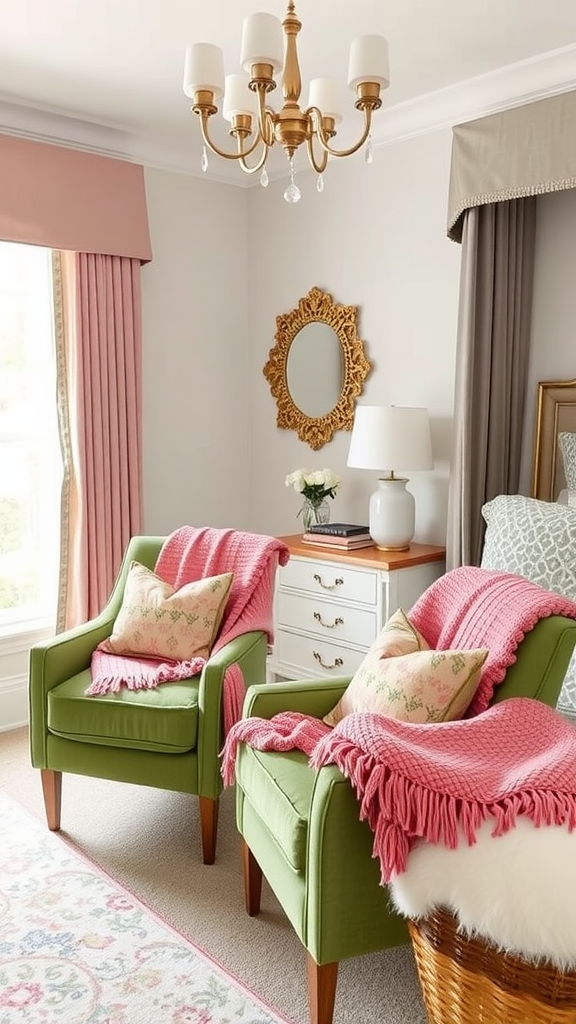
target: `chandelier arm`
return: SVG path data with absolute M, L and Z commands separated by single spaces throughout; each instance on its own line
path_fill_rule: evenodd
M 240 165 L 246 173 L 251 174 L 261 169 L 264 165 L 267 158 L 269 146 L 264 142 L 262 153 L 257 163 L 253 167 L 249 167 L 245 162 L 245 157 L 247 153 L 240 154 Z
M 322 158 L 319 164 L 317 161 L 314 151 L 314 134 L 311 134 L 307 139 L 307 147 L 309 162 L 318 175 L 323 173 L 327 165 L 328 159 L 328 153 L 325 149 L 322 153 Z
M 360 139 L 356 144 L 351 147 L 344 150 L 337 150 L 331 147 L 322 127 L 322 115 L 318 108 L 314 107 L 310 108 L 305 112 L 313 118 L 313 133 L 317 138 L 322 148 L 326 153 L 336 157 L 343 157 L 352 155 L 357 152 L 366 141 L 370 133 L 372 120 L 372 109 L 367 106 L 364 109 L 365 124 L 364 130 Z
M 266 105 L 266 91 L 260 87 L 256 89 L 258 100 L 258 126 L 260 135 L 265 144 L 269 149 L 274 143 L 274 111 Z
M 238 138 L 238 144 L 239 150 L 235 153 L 231 153 L 221 150 L 210 138 L 208 134 L 208 115 L 201 111 L 200 116 L 200 121 L 202 137 L 205 143 L 213 153 L 225 159 L 232 160 L 240 160 L 254 152 L 261 140 L 261 136 L 257 133 L 254 141 L 248 149 L 244 151 L 243 144 L 243 139 L 240 135 Z

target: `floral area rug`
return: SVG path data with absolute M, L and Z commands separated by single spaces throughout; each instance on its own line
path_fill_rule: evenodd
M 0 1024 L 218 1024 L 283 1024 L 287 1023 L 244 986 L 100 870 L 16 804 L 0 794 Z

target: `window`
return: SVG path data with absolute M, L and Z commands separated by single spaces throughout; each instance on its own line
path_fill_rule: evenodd
M 56 405 L 56 373 L 50 251 L 40 247 L 0 242 L 0 633 L 55 622 L 59 556 L 59 510 L 61 479 L 61 464 Z

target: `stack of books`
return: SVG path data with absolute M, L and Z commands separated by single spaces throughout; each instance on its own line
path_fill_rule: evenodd
M 343 550 L 351 550 L 371 546 L 373 543 L 367 526 L 344 523 L 313 524 L 308 532 L 304 533 L 302 539 L 304 543 Z

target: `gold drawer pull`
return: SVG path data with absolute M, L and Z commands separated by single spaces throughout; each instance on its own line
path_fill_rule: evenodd
M 344 619 L 340 617 L 335 618 L 334 622 L 331 624 L 323 621 L 321 613 L 317 612 L 314 612 L 314 618 L 319 624 L 325 628 L 332 629 L 339 625 L 344 625 Z
M 332 585 L 323 583 L 321 576 L 318 574 L 314 574 L 313 579 L 324 589 L 328 590 L 332 590 L 339 586 L 344 584 L 344 579 L 338 576 Z
M 334 663 L 331 665 L 326 664 L 322 661 L 322 657 L 319 652 L 313 651 L 313 656 L 316 661 L 325 669 L 330 669 L 338 668 L 343 666 L 343 660 L 339 657 L 335 659 Z

